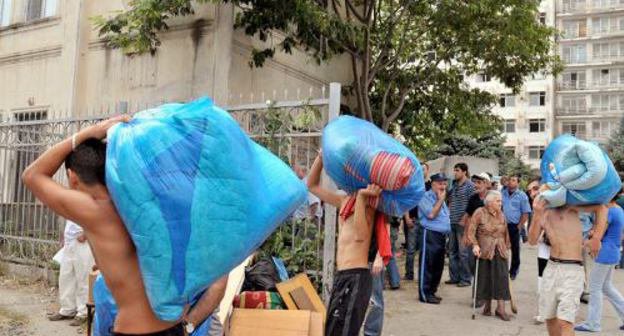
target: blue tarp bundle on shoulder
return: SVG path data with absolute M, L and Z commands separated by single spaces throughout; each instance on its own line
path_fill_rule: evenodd
M 228 113 L 214 105 L 210 99 L 203 98 L 187 104 L 168 104 L 138 113 L 129 123 L 119 124 L 109 130 L 106 169 L 107 187 L 136 247 L 141 271 L 149 301 L 158 318 L 168 321 L 175 321 L 181 316 L 184 306 L 196 295 L 239 264 L 259 246 L 308 196 L 305 186 L 285 163 L 261 146 L 251 140 Z
M 550 189 L 540 194 L 547 200 L 550 207 L 557 207 L 565 205 L 577 205 L 606 204 L 616 195 L 621 188 L 622 184 L 618 174 L 607 154 L 596 144 L 581 140 L 571 135 L 561 135 L 552 141 L 546 149 L 542 158 L 541 167 L 542 182 L 547 184 Z
M 361 119 L 349 116 L 341 116 L 327 125 L 324 130 L 322 142 L 324 167 L 328 174 L 339 188 L 349 193 L 353 193 L 359 189 L 366 188 L 367 184 L 373 183 L 379 185 L 383 190 L 378 209 L 386 214 L 394 216 L 400 216 L 417 206 L 424 192 L 424 182 L 422 168 L 417 158 L 409 149 L 374 125 Z

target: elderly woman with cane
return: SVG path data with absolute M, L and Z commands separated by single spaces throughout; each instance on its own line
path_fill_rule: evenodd
M 505 310 L 505 301 L 511 300 L 508 272 L 508 262 L 510 243 L 505 217 L 502 211 L 502 200 L 501 193 L 497 191 L 489 191 L 484 200 L 485 206 L 480 208 L 474 213 L 468 236 L 470 242 L 473 246 L 473 252 L 477 258 L 476 301 L 486 301 L 482 315 L 491 316 L 491 300 L 497 300 L 496 316 L 505 321 L 511 320 Z

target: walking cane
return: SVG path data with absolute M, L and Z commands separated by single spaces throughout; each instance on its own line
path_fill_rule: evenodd
M 477 300 L 476 295 L 478 282 L 478 278 L 479 260 L 481 258 L 477 257 L 476 260 L 476 265 L 474 281 L 473 296 L 473 303 L 472 320 L 475 320 L 476 302 Z
M 511 309 L 514 314 L 518 314 L 518 312 L 515 300 L 514 299 L 513 289 L 512 285 L 512 281 L 509 276 L 508 279 L 509 288 L 510 296 L 510 301 Z

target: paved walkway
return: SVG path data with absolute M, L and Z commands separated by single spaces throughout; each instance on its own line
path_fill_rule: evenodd
M 441 305 L 430 305 L 417 302 L 417 283 L 403 281 L 401 289 L 394 291 L 389 290 L 384 293 L 386 305 L 384 336 L 448 336 L 452 335 L 465 336 L 523 336 L 546 335 L 545 325 L 535 325 L 532 319 L 536 311 L 536 276 L 537 272 L 535 249 L 523 245 L 521 271 L 518 277 L 513 283 L 519 314 L 509 322 L 504 322 L 492 317 L 485 317 L 477 314 L 476 320 L 471 320 L 470 287 L 460 288 L 453 286 L 441 285 L 439 293 L 444 299 Z M 67 322 L 49 322 L 46 318 L 46 312 L 56 310 L 56 291 L 45 287 L 40 284 L 24 285 L 6 278 L 0 278 L 0 336 L 39 336 L 58 335 L 65 336 L 78 335 L 79 328 L 69 327 Z M 599 335 L 624 335 L 618 328 L 620 324 L 611 306 L 604 303 L 603 332 Z M 624 292 L 624 270 L 617 270 L 614 279 L 617 287 Z M 581 311 L 578 315 L 579 319 L 586 316 L 586 305 L 582 305 Z M 445 271 L 443 281 L 449 277 Z
M 512 282 L 513 292 L 517 301 L 518 315 L 508 323 L 494 317 L 487 317 L 477 314 L 475 321 L 471 320 L 472 311 L 470 287 L 462 288 L 442 284 L 439 291 L 444 300 L 440 305 L 431 305 L 418 302 L 417 297 L 417 286 L 415 282 L 403 281 L 399 290 L 393 291 L 388 290 L 384 292 L 386 305 L 384 331 L 383 335 L 392 336 L 437 336 L 441 335 L 476 336 L 489 335 L 504 336 L 520 336 L 547 335 L 545 325 L 535 325 L 532 318 L 536 313 L 537 299 L 536 295 L 537 281 L 537 272 L 536 249 L 527 245 L 523 245 L 521 256 L 521 270 L 516 280 Z M 610 304 L 605 301 L 603 312 L 603 333 L 577 333 L 577 335 L 623 335 L 624 331 L 619 331 L 620 322 Z M 616 270 L 614 280 L 616 287 L 624 293 L 624 270 Z M 586 316 L 587 306 L 582 303 L 580 313 L 576 315 L 579 322 Z M 448 280 L 447 266 L 442 281 Z M 510 312 L 509 304 L 506 311 Z

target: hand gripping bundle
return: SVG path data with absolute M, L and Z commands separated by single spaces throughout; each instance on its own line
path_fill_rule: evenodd
M 328 174 L 339 188 L 349 193 L 353 193 L 371 183 L 379 185 L 383 189 L 380 201 L 378 205 L 378 210 L 392 216 L 400 216 L 416 206 L 424 193 L 424 184 L 422 168 L 418 160 L 412 152 L 403 145 L 374 125 L 364 120 L 348 116 L 341 116 L 327 125 L 324 130 L 322 142 L 324 167 Z
M 549 190 L 543 191 L 541 194 L 548 203 L 549 207 L 557 207 L 565 205 L 577 205 L 606 204 L 616 195 L 621 188 L 621 181 L 613 164 L 605 152 L 596 144 L 581 140 L 571 135 L 562 135 L 553 140 L 546 149 L 542 158 L 541 165 L 542 182 L 547 184 Z
M 184 307 L 192 298 L 241 262 L 250 254 L 305 200 L 307 193 L 305 186 L 285 163 L 245 135 L 233 118 L 206 97 L 187 104 L 168 104 L 138 113 L 131 122 L 119 124 L 109 130 L 106 169 L 106 182 L 115 204 L 136 247 L 141 271 L 149 301 L 158 318 L 168 321 L 176 321 L 181 315 Z

